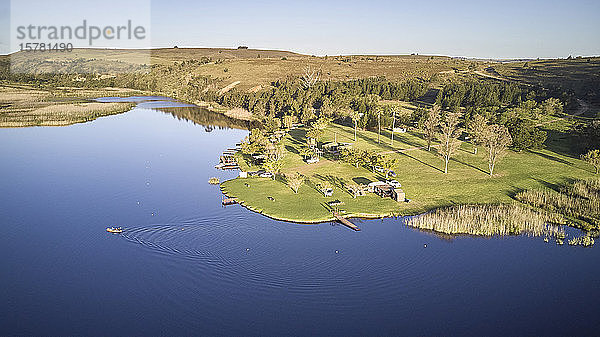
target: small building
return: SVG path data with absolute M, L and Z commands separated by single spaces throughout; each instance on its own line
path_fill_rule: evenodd
M 378 195 L 383 198 L 390 198 L 398 202 L 405 202 L 405 194 L 402 189 L 398 188 L 394 188 L 394 187 L 384 182 L 379 181 L 377 182 L 373 182 L 368 185 L 369 191 L 374 193 Z
M 406 200 L 405 194 L 402 189 L 398 188 L 395 188 L 392 197 L 392 199 L 398 202 L 405 202 Z
M 394 193 L 394 188 L 390 185 L 384 183 L 379 185 L 374 186 L 374 193 L 378 195 L 383 198 L 388 197 L 392 198 Z
M 373 193 L 375 193 L 375 188 L 378 186 L 385 185 L 389 186 L 388 184 L 382 181 L 375 181 L 377 182 L 372 182 L 367 185 L 367 191 Z
M 339 144 L 336 142 L 330 142 L 322 145 L 322 148 L 329 153 L 336 153 L 339 151 L 338 148 Z

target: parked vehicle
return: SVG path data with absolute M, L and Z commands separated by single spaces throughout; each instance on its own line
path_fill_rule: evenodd
M 269 172 L 263 172 L 259 174 L 259 177 L 266 178 L 272 178 L 273 176 L 273 174 Z
M 391 186 L 395 188 L 400 188 L 401 186 L 401 184 L 396 180 L 387 180 L 386 183 Z

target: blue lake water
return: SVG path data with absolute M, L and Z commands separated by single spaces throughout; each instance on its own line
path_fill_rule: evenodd
M 280 336 L 285 335 L 361 336 L 368 335 L 530 335 L 598 335 L 600 308 L 600 249 L 545 244 L 541 238 L 521 237 L 487 238 L 463 237 L 448 239 L 405 227 L 399 219 L 359 221 L 360 233 L 335 224 L 301 225 L 271 220 L 238 206 L 221 207 L 219 188 L 206 183 L 211 176 L 227 179 L 236 173 L 214 170 L 220 152 L 238 142 L 247 134 L 244 125 L 171 102 L 178 116 L 154 109 L 151 101 L 127 113 L 72 126 L 0 129 L 0 251 L 3 272 L 0 281 L 0 335 L 54 336 L 77 335 L 119 336 L 186 335 Z M 122 234 L 108 234 L 104 228 L 115 225 L 125 227 Z

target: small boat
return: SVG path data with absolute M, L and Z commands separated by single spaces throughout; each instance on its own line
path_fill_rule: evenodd
M 123 231 L 121 227 L 109 227 L 105 229 L 107 230 L 105 231 L 112 233 L 122 233 Z

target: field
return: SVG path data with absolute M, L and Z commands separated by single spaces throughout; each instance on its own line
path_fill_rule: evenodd
M 593 111 L 597 111 L 600 106 L 600 93 L 597 88 L 600 88 L 600 57 L 587 57 L 582 58 L 527 61 L 497 64 L 490 66 L 488 70 L 499 75 L 508 80 L 523 83 L 538 85 L 545 88 L 560 88 L 563 90 L 571 90 L 594 107 Z M 585 116 L 596 118 L 598 114 L 590 114 Z
M 391 80 L 403 80 L 411 78 L 431 79 L 434 75 L 442 79 L 466 72 L 470 69 L 483 69 L 490 63 L 486 62 L 463 60 L 442 56 L 399 55 L 395 56 L 384 56 L 364 55 L 315 57 L 286 51 L 245 49 L 195 48 L 165 48 L 148 50 L 76 49 L 69 53 L 59 52 L 31 53 L 20 52 L 3 57 L 0 61 L 5 63 L 12 62 L 12 71 L 23 72 L 42 73 L 46 72 L 96 74 L 141 73 L 149 71 L 149 65 L 160 67 L 169 67 L 172 72 L 180 73 L 179 80 L 199 76 L 209 76 L 219 82 L 219 88 L 234 87 L 244 91 L 248 90 L 257 91 L 270 86 L 273 81 L 302 75 L 305 68 L 309 66 L 321 72 L 321 80 L 346 80 L 377 76 L 383 76 Z M 183 65 L 186 60 L 197 63 Z
M 282 173 L 289 175 L 298 172 L 307 177 L 309 182 L 301 187 L 297 195 L 284 182 L 265 178 L 238 178 L 222 183 L 222 189 L 227 195 L 238 198 L 249 208 L 275 218 L 301 222 L 323 221 L 331 219 L 331 215 L 324 203 L 334 200 L 340 200 L 345 204 L 341 207 L 350 216 L 380 216 L 417 214 L 437 208 L 461 204 L 486 204 L 511 203 L 518 192 L 528 189 L 557 186 L 574 179 L 593 177 L 593 169 L 580 160 L 561 150 L 565 138 L 557 137 L 548 149 L 519 152 L 510 151 L 497 166 L 494 177 L 489 176 L 485 151 L 480 151 L 474 156 L 472 144 L 463 142 L 457 154 L 449 163 L 449 174 L 443 174 L 443 162 L 434 150 L 430 152 L 423 148 L 426 144 L 420 133 L 413 131 L 395 135 L 392 147 L 389 132 L 382 132 L 381 143 L 377 144 L 377 132 L 359 131 L 357 143 L 353 141 L 353 128 L 337 124 L 331 124 L 319 141 L 324 142 L 333 141 L 353 143 L 354 148 L 374 150 L 398 158 L 399 164 L 394 170 L 410 203 L 400 203 L 371 194 L 354 198 L 342 186 L 348 183 L 366 183 L 384 179 L 383 174 L 372 172 L 365 168 L 357 168 L 347 163 L 323 158 L 317 164 L 305 164 L 298 151 L 305 143 L 305 129 L 292 129 L 283 141 L 286 154 L 283 160 Z M 313 186 L 323 181 L 329 181 L 334 187 L 333 197 L 325 197 Z M 547 124 L 558 134 L 567 121 Z M 249 166 L 244 169 L 258 169 Z

